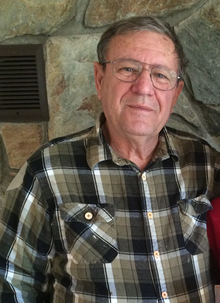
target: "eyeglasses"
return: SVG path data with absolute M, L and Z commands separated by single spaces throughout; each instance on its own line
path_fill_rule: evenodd
M 116 78 L 124 82 L 134 82 L 141 74 L 143 70 L 148 70 L 150 74 L 151 81 L 154 87 L 160 90 L 166 91 L 173 90 L 180 78 L 174 71 L 172 71 L 165 67 L 161 66 L 154 66 L 144 63 L 130 59 L 117 59 L 114 61 L 108 61 L 103 63 L 102 65 L 110 63 L 112 64 L 113 73 Z M 147 65 L 151 68 L 148 69 L 144 68 L 143 65 Z

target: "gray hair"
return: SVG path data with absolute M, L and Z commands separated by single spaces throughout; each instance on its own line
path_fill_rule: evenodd
M 133 17 L 126 19 L 120 20 L 110 25 L 108 29 L 103 33 L 98 44 L 97 49 L 97 53 L 99 62 L 105 68 L 106 57 L 111 39 L 119 35 L 125 35 L 131 32 L 138 31 L 148 31 L 157 33 L 165 35 L 171 39 L 174 44 L 176 53 L 178 57 L 178 69 L 179 75 L 181 78 L 184 74 L 187 64 L 187 60 L 184 53 L 183 48 L 178 38 L 170 24 L 156 17 L 146 16 L 136 16 L 138 17 Z

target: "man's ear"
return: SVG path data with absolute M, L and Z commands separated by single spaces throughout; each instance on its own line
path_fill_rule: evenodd
M 184 86 L 184 82 L 181 80 L 180 80 L 177 85 L 175 95 L 173 101 L 173 108 L 174 106 L 175 105 L 180 94 Z
M 95 84 L 97 92 L 98 99 L 101 100 L 102 83 L 104 72 L 103 70 L 103 66 L 97 62 L 95 62 L 94 65 L 94 72 Z

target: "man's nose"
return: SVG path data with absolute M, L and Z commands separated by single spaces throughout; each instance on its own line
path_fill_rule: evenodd
M 150 70 L 143 68 L 141 73 L 139 77 L 133 82 L 132 88 L 132 92 L 137 94 L 146 95 L 152 95 L 154 92 L 154 87 L 151 80 Z

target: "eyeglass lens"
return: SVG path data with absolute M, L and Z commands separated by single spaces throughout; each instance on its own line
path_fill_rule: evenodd
M 124 59 L 119 59 L 114 62 L 112 62 L 113 64 L 113 71 L 116 78 L 122 81 L 127 82 L 134 82 L 140 75 L 141 74 L 143 69 L 144 69 L 141 63 L 136 61 Z M 152 84 L 157 88 L 163 90 L 169 90 L 173 89 L 177 82 L 177 77 L 176 73 L 167 69 L 163 67 L 151 67 L 153 68 L 149 69 L 151 77 Z

